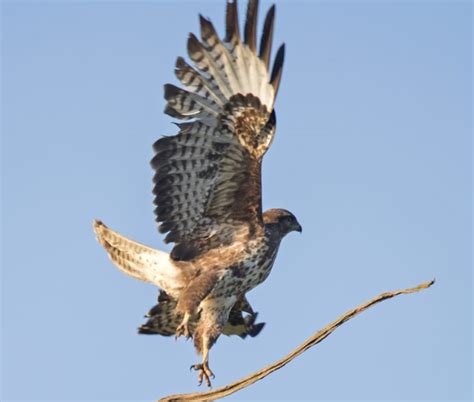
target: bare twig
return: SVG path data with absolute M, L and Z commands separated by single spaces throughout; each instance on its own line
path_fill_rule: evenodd
M 256 372 L 230 384 L 211 391 L 183 394 L 177 394 L 164 397 L 158 402 L 185 401 L 210 401 L 225 397 L 242 389 L 262 379 L 273 372 L 281 368 L 295 358 L 330 335 L 337 327 L 374 305 L 380 302 L 402 294 L 406 294 L 418 292 L 429 287 L 434 284 L 435 280 L 431 280 L 412 288 L 383 293 L 369 301 L 347 312 L 330 324 L 317 332 L 298 347 L 283 358 L 272 364 Z

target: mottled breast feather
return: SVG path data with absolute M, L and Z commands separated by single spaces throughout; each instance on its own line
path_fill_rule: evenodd
M 256 46 L 257 0 L 250 0 L 248 7 L 243 42 L 240 37 L 237 10 L 237 1 L 227 2 L 225 39 L 221 40 L 210 21 L 200 15 L 201 41 L 190 33 L 187 48 L 193 67 L 182 58 L 177 59 L 175 73 L 184 88 L 179 88 L 171 84 L 165 85 L 166 113 L 182 121 L 178 123 L 179 131 L 177 135 L 161 138 L 154 145 L 155 155 L 151 162 L 155 172 L 154 178 L 155 212 L 160 232 L 167 233 L 165 241 L 176 243 L 170 256 L 176 260 L 192 260 L 214 248 L 232 243 L 235 233 L 244 226 L 248 227 L 249 236 L 263 233 L 261 197 L 261 161 L 274 136 L 276 121 L 273 108 L 281 77 L 284 57 L 284 44 L 279 48 L 270 75 L 269 70 L 274 21 L 275 8 L 271 7 L 266 16 L 258 55 Z

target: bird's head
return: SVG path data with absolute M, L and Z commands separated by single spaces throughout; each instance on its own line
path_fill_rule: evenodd
M 281 236 L 282 237 L 289 233 L 293 231 L 302 232 L 302 228 L 294 215 L 290 212 L 284 209 L 269 209 L 263 213 L 263 219 L 264 223 L 267 227 L 271 227 L 272 229 L 276 229 Z

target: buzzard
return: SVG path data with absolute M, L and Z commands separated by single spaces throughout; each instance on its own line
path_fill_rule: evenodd
M 264 281 L 270 273 L 282 238 L 292 231 L 301 231 L 301 227 L 294 215 L 285 209 L 272 209 L 262 212 L 261 180 L 261 161 L 272 142 L 276 127 L 274 104 L 282 75 L 285 48 L 282 44 L 277 52 L 270 72 L 270 59 L 276 6 L 271 7 L 266 16 L 258 50 L 256 36 L 258 0 L 249 0 L 243 37 L 239 33 L 237 1 L 228 0 L 226 8 L 226 30 L 224 39 L 220 38 L 210 20 L 200 16 L 200 40 L 191 32 L 186 46 L 192 66 L 179 56 L 176 62 L 175 73 L 183 88 L 166 83 L 163 95 L 167 102 L 165 113 L 179 120 L 179 134 L 160 138 L 153 146 L 155 154 L 151 162 L 154 173 L 155 214 L 160 233 L 166 233 L 165 243 L 175 243 L 170 254 L 139 244 L 113 231 L 98 220 L 93 223 L 98 240 L 116 266 L 131 276 L 161 287 L 158 304 L 150 310 L 148 323 L 139 328 L 139 333 L 192 337 L 197 351 L 203 356 L 202 363 L 190 366 L 197 371 L 200 385 L 204 379 L 209 387 L 213 374 L 209 366 L 209 351 L 220 335 L 256 336 L 263 327 L 263 323 L 255 324 L 256 314 L 246 299 L 246 293 Z

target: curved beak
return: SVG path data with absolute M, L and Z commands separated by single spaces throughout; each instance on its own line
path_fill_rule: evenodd
M 295 231 L 300 232 L 298 233 L 302 233 L 302 227 L 298 222 L 296 228 L 295 226 Z

